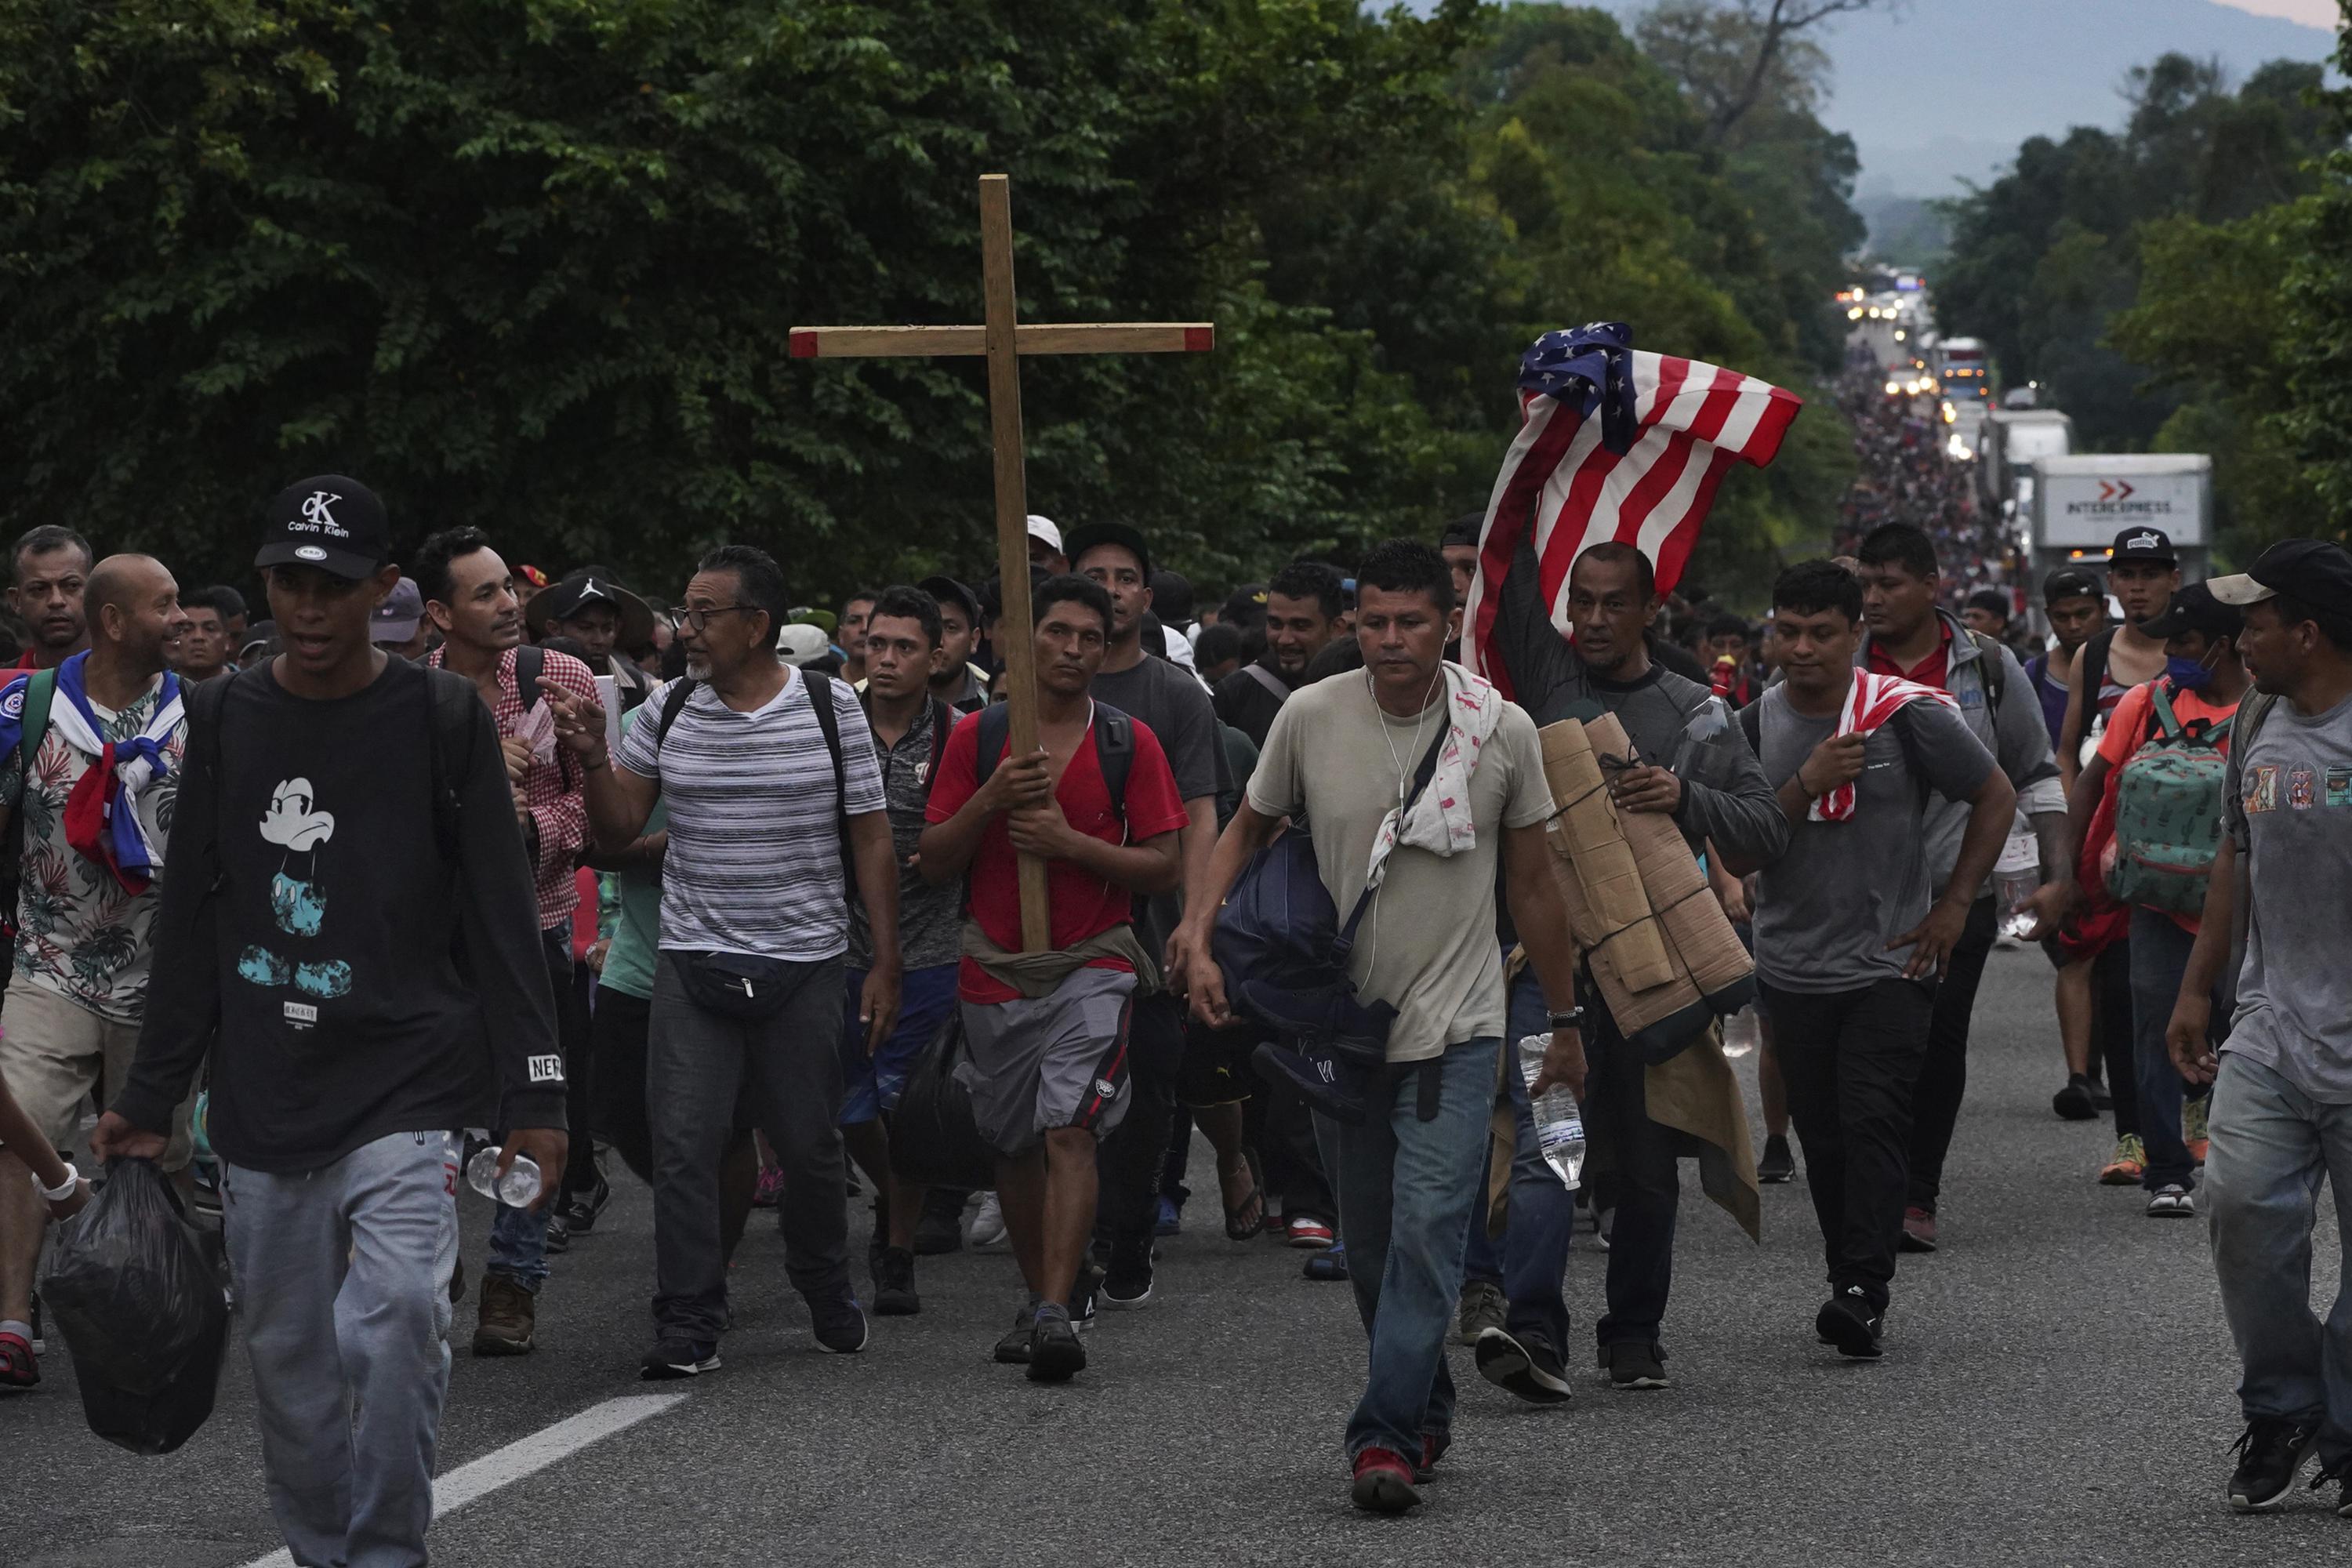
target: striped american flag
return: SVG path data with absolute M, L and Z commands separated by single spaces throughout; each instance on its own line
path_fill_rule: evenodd
M 1897 710 L 1914 701 L 1933 701 L 1957 710 L 1958 700 L 1945 690 L 1900 678 L 1857 668 L 1832 737 L 1840 737 L 1859 732 L 1866 736 L 1891 721 Z M 1846 821 L 1853 816 L 1858 801 L 1854 785 L 1851 781 L 1838 785 L 1813 801 L 1809 810 L 1809 819 L 1818 822 Z
M 1634 350 L 1623 323 L 1597 323 L 1545 334 L 1525 353 L 1518 378 L 1523 420 L 1494 487 L 1481 537 L 1479 570 L 1465 608 L 1464 661 L 1509 692 L 1508 678 L 1491 647 L 1497 584 L 1531 529 L 1542 601 L 1564 636 L 1570 630 L 1566 605 L 1570 567 L 1585 548 L 1612 540 L 1635 544 L 1652 559 L 1661 594 L 1677 583 L 1725 472 L 1736 459 L 1760 467 L 1771 461 L 1803 402 L 1783 388 L 1702 362 Z

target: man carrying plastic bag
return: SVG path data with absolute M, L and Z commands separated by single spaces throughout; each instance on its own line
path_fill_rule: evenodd
M 564 1070 L 522 838 L 490 713 L 462 678 L 391 659 L 370 644 L 371 613 L 396 584 L 383 504 L 354 479 L 321 475 L 278 496 L 258 558 L 286 652 L 194 693 L 145 1023 L 131 1073 L 90 1141 L 100 1157 L 152 1155 L 207 1050 L 212 1054 L 209 1125 L 223 1170 L 224 1227 L 254 1377 L 270 1505 L 297 1563 L 393 1568 L 425 1563 L 439 1418 L 446 1387 L 459 1144 L 451 1128 L 509 1127 L 499 1170 L 528 1154 L 541 1173 L 541 1195 L 558 1189 L 567 1149 Z

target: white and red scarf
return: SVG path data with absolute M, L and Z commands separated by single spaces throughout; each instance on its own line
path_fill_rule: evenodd
M 1431 782 L 1412 803 L 1410 814 L 1391 807 L 1376 833 L 1367 874 L 1367 889 L 1378 888 L 1384 879 L 1386 860 L 1400 843 L 1445 858 L 1474 849 L 1476 842 L 1470 795 L 1471 780 L 1483 747 L 1499 723 L 1507 700 L 1490 681 L 1448 661 L 1439 667 L 1447 689 L 1439 718 L 1448 728 Z M 1407 765 L 1417 768 L 1422 754 L 1417 745 Z
M 1868 734 L 1887 722 L 1899 709 L 1914 701 L 1930 700 L 1957 709 L 1958 704 L 1948 691 L 1912 680 L 1856 668 L 1848 696 L 1842 709 L 1833 738 L 1857 733 Z M 1817 797 L 1810 806 L 1809 819 L 1817 822 L 1840 822 L 1851 819 L 1856 808 L 1856 791 L 1851 780 Z

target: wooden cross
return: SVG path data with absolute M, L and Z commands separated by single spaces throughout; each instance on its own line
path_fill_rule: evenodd
M 983 278 L 984 326 L 793 327 L 788 339 L 793 358 L 984 356 L 987 360 L 1002 604 L 1000 647 L 1006 668 L 1010 755 L 1027 756 L 1038 748 L 1018 360 L 1024 355 L 1133 353 L 1202 353 L 1213 347 L 1213 326 L 1208 322 L 1017 324 L 1008 176 L 990 174 L 979 179 Z M 1052 945 L 1045 863 L 1024 853 L 1018 860 L 1023 950 L 1040 952 Z

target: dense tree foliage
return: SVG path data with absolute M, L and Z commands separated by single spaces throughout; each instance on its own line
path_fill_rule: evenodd
M 1031 361 L 1024 379 L 1033 505 L 1067 519 L 1119 515 L 1152 530 L 1172 560 L 1213 579 L 1261 571 L 1300 549 L 1341 552 L 1482 502 L 1511 423 L 1515 355 L 1538 330 L 1609 315 L 1630 320 L 1645 346 L 1721 360 L 1807 391 L 1836 351 L 1824 303 L 1854 238 L 1852 146 L 1821 129 L 1801 50 L 1789 50 L 1736 122 L 1711 132 L 1697 84 L 1662 70 L 1600 12 L 1448 0 L 1431 16 L 1371 16 L 1347 0 L 0 0 L 0 397 L 11 440 L 0 463 L 0 531 L 55 520 L 238 582 L 257 505 L 289 478 L 340 467 L 381 486 L 405 537 L 457 521 L 489 527 L 519 559 L 610 561 L 663 591 L 692 549 L 724 537 L 772 544 L 818 595 L 851 582 L 985 559 L 990 508 L 982 377 L 976 362 L 791 362 L 790 324 L 978 319 L 976 174 L 1012 174 L 1024 312 L 1038 321 L 1214 317 L 1213 356 Z M 1823 398 L 1771 472 L 1727 484 L 1704 558 L 1730 566 L 1824 527 L 1850 459 Z
M 1937 311 L 1946 330 L 1985 338 L 2006 381 L 2045 383 L 2089 447 L 2130 449 L 2150 442 L 2179 401 L 2177 391 L 2149 388 L 2150 364 L 2127 359 L 2107 338 L 2112 317 L 2135 303 L 2141 284 L 2143 226 L 2175 217 L 2215 225 L 2248 216 L 2312 191 L 2317 177 L 2310 163 L 2341 140 L 2330 112 L 2318 99 L 2321 67 L 2281 60 L 2261 68 L 2232 93 L 2212 66 L 2169 54 L 2131 74 L 2131 114 L 2120 133 L 2078 126 L 2062 141 L 2036 137 L 2023 143 L 2009 174 L 1951 207 L 1950 258 L 1936 276 Z
M 2325 90 L 2319 67 L 2273 61 L 2231 91 L 2212 67 L 2168 55 L 2131 78 L 2132 117 L 2120 135 L 2079 127 L 2063 141 L 2029 140 L 2009 174 L 1952 207 L 1952 257 L 1938 275 L 1938 309 L 1949 328 L 1987 337 L 2009 381 L 2039 378 L 2092 447 L 2211 453 L 2225 553 L 2241 560 L 2281 536 L 2345 534 L 2352 515 L 2352 157 L 2344 151 L 2352 96 Z

